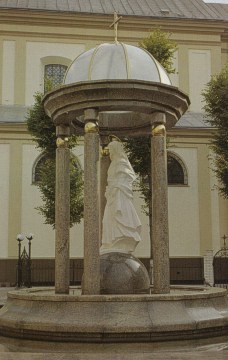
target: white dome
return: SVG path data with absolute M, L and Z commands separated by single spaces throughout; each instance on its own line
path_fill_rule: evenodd
M 145 49 L 122 43 L 112 43 L 114 44 L 104 43 L 79 55 L 72 63 L 69 67 L 66 74 L 64 82 L 66 84 L 70 84 L 80 82 L 98 80 L 121 80 L 127 79 L 136 80 L 142 80 L 161 83 L 169 85 L 172 85 L 168 75 L 160 63 L 148 52 Z

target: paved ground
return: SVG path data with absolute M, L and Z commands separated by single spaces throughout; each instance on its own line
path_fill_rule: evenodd
M 0 360 L 191 360 L 228 360 L 228 337 L 224 337 L 212 339 L 196 340 L 190 342 L 186 341 L 176 342 L 147 344 L 68 344 L 45 342 L 11 339 L 0 337 Z M 7 298 L 7 292 L 13 288 L 0 287 L 0 305 L 4 304 Z
M 222 353 L 217 354 L 213 352 L 203 354 L 203 353 L 196 354 L 195 351 L 191 353 L 172 353 L 166 354 L 162 353 L 154 354 L 145 354 L 140 353 L 132 355 L 133 354 L 126 354 L 122 355 L 113 353 L 105 354 L 98 354 L 100 353 L 92 354 L 65 354 L 61 353 L 51 354 L 44 354 L 22 353 L 0 353 L 0 359 L 3 360 L 66 360 L 228 360 L 228 354 Z
M 0 306 L 3 306 L 6 301 L 7 297 L 7 292 L 11 290 L 12 290 L 16 289 L 12 287 L 0 287 Z M 1 357 L 0 359 L 1 360 Z

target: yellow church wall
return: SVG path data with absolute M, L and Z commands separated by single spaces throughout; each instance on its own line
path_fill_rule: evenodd
M 214 249 L 214 253 L 218 251 L 220 249 L 221 245 L 221 233 L 220 222 L 219 217 L 220 219 L 219 202 L 219 193 L 217 190 L 218 184 L 218 180 L 215 175 L 213 171 L 212 158 L 214 158 L 214 154 L 213 154 L 212 150 L 209 150 L 209 162 L 208 166 L 209 166 L 210 178 L 210 182 L 211 204 L 211 229 L 212 245 L 211 249 Z
M 45 224 L 45 218 L 40 214 L 36 208 L 42 205 L 41 195 L 38 187 L 32 183 L 32 174 L 33 166 L 40 153 L 40 151 L 35 147 L 35 143 L 31 143 L 22 144 L 23 159 L 22 168 L 22 185 L 21 208 L 21 221 L 20 232 L 24 234 L 33 233 L 34 235 L 33 248 L 32 246 L 33 256 L 37 258 L 42 257 L 54 257 L 55 250 L 54 245 L 54 231 L 51 225 Z M 83 257 L 83 220 L 81 223 L 74 226 L 70 232 L 70 253 L 72 257 Z M 76 147 L 73 152 L 77 157 L 83 170 L 84 154 L 84 148 L 82 144 Z
M 54 253 L 54 232 L 51 226 L 44 223 L 44 219 L 38 212 L 35 208 L 42 204 L 41 195 L 39 190 L 37 186 L 32 184 L 32 171 L 33 165 L 40 152 L 35 148 L 34 144 L 23 144 L 22 149 L 23 154 L 22 171 L 22 181 L 21 214 L 21 230 L 20 230 L 23 234 L 34 233 L 33 248 L 33 254 L 37 257 L 53 257 Z
M 201 112 L 202 110 L 202 97 L 201 93 L 203 89 L 210 79 L 211 71 L 211 50 L 195 49 L 188 49 L 189 65 L 189 89 L 188 93 L 191 100 L 190 111 Z
M 8 59 L 10 50 L 11 63 L 6 63 L 2 70 L 7 69 L 7 71 L 3 71 L 4 74 L 2 86 L 3 91 L 2 104 L 25 104 L 28 106 L 33 104 L 33 94 L 37 91 L 43 91 L 44 73 L 44 65 L 41 59 L 47 56 L 56 57 L 56 63 L 59 56 L 69 58 L 69 62 L 90 46 L 83 44 L 69 44 L 35 41 L 29 41 L 25 42 L 17 39 L 16 44 L 17 54 L 13 50 L 11 45 L 11 50 L 7 49 L 4 58 Z M 200 95 L 204 85 L 209 81 L 211 73 L 217 73 L 221 67 L 218 61 L 213 60 L 218 49 L 205 50 L 196 47 L 192 49 L 187 46 L 180 45 L 174 65 L 178 73 L 171 76 L 175 86 L 179 85 L 180 89 L 190 94 L 192 104 L 190 110 L 198 112 L 202 110 L 201 95 Z M 16 68 L 14 68 L 15 56 L 18 59 Z M 91 47 L 97 45 L 90 42 Z M 13 44 L 12 40 L 5 43 Z M 197 76 L 197 71 L 201 76 Z M 24 51 L 26 48 L 26 54 Z
M 14 104 L 15 96 L 14 88 L 15 78 L 15 41 L 9 40 L 11 41 L 3 41 L 3 50 L 2 57 L 3 55 L 2 64 L 2 103 L 6 105 L 12 105 Z
M 0 232 L 0 258 L 4 258 L 8 256 L 8 228 L 9 206 L 8 202 L 9 192 L 9 178 L 10 148 L 10 144 L 4 143 L 6 144 L 0 144 L 0 167 L 1 171 L 0 182 L 0 202 L 1 206 L 0 227 L 1 231 Z
M 2 36 L 5 41 L 15 41 L 15 48 L 17 63 L 15 70 L 15 89 L 9 93 L 11 94 L 15 93 L 15 103 L 30 105 L 33 103 L 33 94 L 34 92 L 43 90 L 43 69 L 40 59 L 46 56 L 65 56 L 72 60 L 81 52 L 98 44 L 105 41 L 113 41 L 113 30 L 109 28 L 113 16 L 92 16 L 80 14 L 74 21 L 74 26 L 70 26 L 69 19 L 73 19 L 71 15 L 62 14 L 62 18 L 57 20 L 56 15 L 45 14 L 33 13 L 31 15 L 33 19 L 33 23 L 28 21 L 24 24 L 14 22 L 10 24 L 3 24 Z M 211 73 L 216 73 L 220 70 L 221 66 L 219 59 L 221 51 L 221 26 L 212 24 L 210 26 L 202 27 L 202 22 L 196 21 L 194 25 L 190 22 L 177 21 L 166 20 L 166 22 L 156 19 L 136 19 L 133 17 L 126 16 L 120 24 L 119 29 L 119 37 L 120 41 L 125 41 L 129 43 L 136 44 L 142 39 L 148 35 L 149 31 L 159 27 L 163 30 L 172 32 L 171 36 L 177 43 L 179 48 L 178 53 L 178 59 L 179 85 L 182 90 L 188 93 L 192 93 L 192 102 L 191 109 L 194 111 L 201 109 L 198 98 L 200 97 L 193 90 L 197 84 L 192 84 L 192 75 L 188 65 L 191 64 L 191 56 L 189 57 L 189 52 L 196 51 L 207 51 L 211 52 L 211 60 L 207 60 L 208 64 L 205 68 L 199 67 L 201 60 L 196 61 L 197 67 L 193 66 L 196 72 L 198 68 L 201 73 L 205 73 L 205 78 L 201 82 L 207 80 Z M 11 15 L 14 19 L 23 16 L 23 12 L 14 16 L 12 11 Z M 200 93 L 202 88 L 202 84 L 198 84 L 198 93 Z M 10 83 L 9 78 L 5 74 L 5 82 Z M 57 21 L 58 25 L 56 27 L 54 21 Z M 199 80 L 203 78 L 194 76 Z M 211 69 L 209 63 L 211 61 Z M 189 77 L 191 81 L 189 84 Z
M 213 188 L 215 181 L 208 164 L 209 149 L 207 145 L 210 139 L 191 136 L 187 137 L 179 136 L 170 139 L 169 150 L 178 154 L 186 166 L 188 173 L 188 186 L 169 186 L 169 213 L 170 235 L 170 256 L 202 256 L 209 249 L 217 250 L 222 235 L 227 232 L 227 220 L 228 212 L 227 201 L 221 199 Z M 2 181 L 10 188 L 9 204 L 5 203 L 3 220 L 8 218 L 8 228 L 6 220 L 4 221 L 5 227 L 0 239 L 2 256 L 17 257 L 17 251 L 16 234 L 33 232 L 35 236 L 33 244 L 33 257 L 54 257 L 54 232 L 50 226 L 44 224 L 44 219 L 34 208 L 41 203 L 38 187 L 32 184 L 32 167 L 39 153 L 28 134 L 20 134 L 15 131 L 14 136 L 6 133 L 2 134 L 2 145 L 8 145 L 8 155 L 1 158 L 5 164 L 5 168 L 9 167 L 8 177 L 5 171 Z M 142 241 L 135 252 L 138 257 L 147 257 L 150 253 L 150 246 L 148 218 L 141 213 L 141 201 L 136 193 L 136 206 L 143 225 L 142 234 Z M 83 257 L 83 222 L 79 225 L 75 225 L 71 230 L 71 257 Z M 74 151 L 83 167 L 83 144 L 79 145 Z M 8 251 L 4 250 L 5 239 L 8 233 Z
M 0 35 L 0 105 L 2 102 L 2 90 L 3 74 L 3 40 Z
M 32 42 L 28 41 L 26 47 L 26 103 L 27 106 L 32 105 L 34 101 L 33 94 L 37 91 L 43 92 L 44 88 L 44 66 L 41 59 L 48 56 L 57 57 L 63 57 L 67 58 L 71 61 L 78 55 L 84 51 L 85 47 L 83 44 L 72 44 L 45 42 Z
M 176 148 L 171 145 L 168 149 L 181 157 L 186 167 L 188 175 L 188 185 L 176 186 L 168 186 L 169 202 L 169 229 L 170 251 L 170 256 L 183 256 L 187 254 L 189 256 L 200 256 L 200 233 L 199 214 L 198 191 L 198 179 L 197 156 L 197 148 L 192 147 Z
M 16 239 L 16 235 L 21 232 L 21 219 L 22 207 L 21 208 L 22 190 L 22 144 L 20 140 L 15 140 L 10 142 L 10 149 L 9 172 L 9 200 L 8 217 L 9 221 L 8 222 L 8 257 L 15 257 L 17 254 Z
M 210 171 L 208 161 L 209 151 L 208 147 L 203 144 L 199 144 L 198 159 L 199 183 L 199 208 L 200 206 L 199 218 L 201 226 L 200 231 L 200 236 L 201 240 L 200 244 L 201 248 L 201 253 L 203 254 L 209 249 L 213 248 L 211 216 L 212 212 L 211 205 L 212 207 L 211 200 L 211 190 Z
M 22 105 L 26 104 L 25 103 L 25 73 L 27 64 L 26 61 L 26 55 L 25 51 L 26 47 L 26 43 L 25 39 L 21 38 L 18 38 L 16 42 L 15 57 L 16 61 L 15 62 L 15 81 L 14 86 L 15 100 L 15 104 Z

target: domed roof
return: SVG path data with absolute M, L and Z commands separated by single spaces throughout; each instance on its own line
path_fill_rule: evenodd
M 96 80 L 122 80 L 126 79 L 137 80 L 142 80 L 161 83 L 171 85 L 171 82 L 167 73 L 160 63 L 148 52 L 144 49 L 139 47 L 122 43 L 104 43 L 79 55 L 71 64 L 66 74 L 64 82 L 66 84 Z

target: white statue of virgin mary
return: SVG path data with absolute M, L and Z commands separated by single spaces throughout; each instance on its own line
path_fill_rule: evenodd
M 106 192 L 105 194 L 107 201 L 104 213 L 103 222 L 102 240 L 101 253 L 113 251 L 126 252 L 133 252 L 135 248 L 140 240 L 141 223 L 134 207 L 133 202 L 132 182 L 136 179 L 136 175 L 128 159 L 121 142 L 114 140 L 108 146 L 110 154 L 111 163 L 108 170 L 108 174 Z

